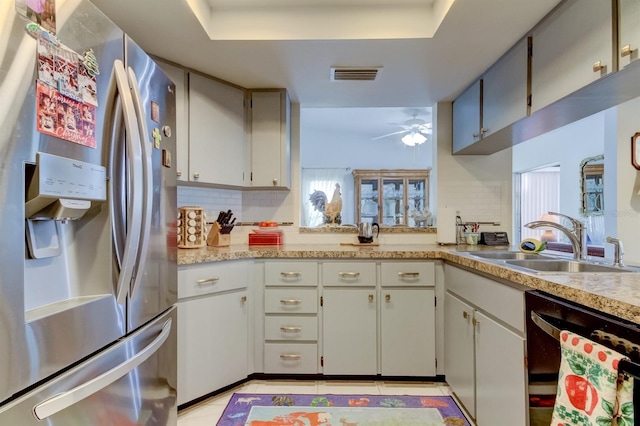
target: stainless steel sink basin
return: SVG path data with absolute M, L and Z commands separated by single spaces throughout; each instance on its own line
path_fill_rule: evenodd
M 539 254 L 524 253 L 515 251 L 488 251 L 486 252 L 468 252 L 468 254 L 473 256 L 487 259 L 504 260 L 512 260 L 537 259 L 541 259 Z
M 605 273 L 628 272 L 637 272 L 636 270 L 593 263 L 581 262 L 572 260 L 556 259 L 540 259 L 536 260 L 526 259 L 521 260 L 507 260 L 503 263 L 514 267 L 527 269 L 534 272 L 563 273 L 569 272 L 570 273 L 601 272 Z

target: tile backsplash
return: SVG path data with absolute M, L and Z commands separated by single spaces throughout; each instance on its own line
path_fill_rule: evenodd
M 194 187 L 179 186 L 177 192 L 177 201 L 178 207 L 187 206 L 197 206 L 202 207 L 210 220 L 215 220 L 221 210 L 225 211 L 231 209 L 238 221 L 243 221 L 242 212 L 242 191 L 236 190 L 221 189 Z

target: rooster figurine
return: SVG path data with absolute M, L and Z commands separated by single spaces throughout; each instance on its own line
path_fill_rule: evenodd
M 315 210 L 323 213 L 324 224 L 337 225 L 341 224 L 341 220 L 342 200 L 340 190 L 340 186 L 337 182 L 330 202 L 327 202 L 327 195 L 322 191 L 316 190 L 310 195 L 309 199 Z

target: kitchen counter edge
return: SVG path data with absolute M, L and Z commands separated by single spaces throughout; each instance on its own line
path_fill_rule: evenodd
M 331 244 L 317 245 L 255 246 L 240 245 L 225 247 L 205 247 L 197 249 L 178 249 L 177 262 L 179 266 L 242 259 L 379 259 L 402 260 L 439 259 L 480 272 L 499 279 L 505 280 L 560 297 L 635 323 L 640 325 L 640 273 L 613 273 L 548 274 L 538 275 L 517 271 L 499 264 L 470 257 L 463 252 L 464 248 L 457 246 L 441 246 L 433 244 L 415 244 L 389 245 L 366 247 Z M 486 250 L 496 250 L 494 246 Z

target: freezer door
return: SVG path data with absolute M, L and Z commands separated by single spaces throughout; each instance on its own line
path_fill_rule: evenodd
M 177 425 L 176 373 L 177 323 L 176 308 L 172 307 L 169 311 L 133 334 L 63 374 L 45 383 L 6 405 L 0 409 L 0 424 L 25 426 L 46 424 L 50 426 L 89 425 Z
M 177 301 L 177 279 L 175 222 L 177 218 L 176 171 L 173 165 L 175 154 L 175 86 L 156 63 L 140 48 L 129 37 L 125 36 L 125 54 L 127 71 L 138 119 L 142 142 L 144 181 L 144 210 L 138 213 L 142 216 L 142 231 L 138 253 L 138 262 L 129 292 L 128 321 L 128 331 L 134 330 Z

